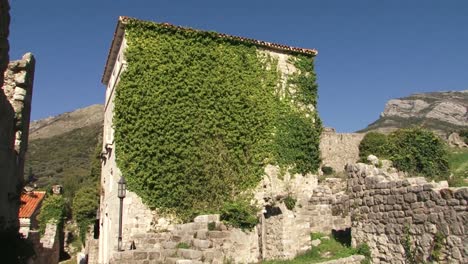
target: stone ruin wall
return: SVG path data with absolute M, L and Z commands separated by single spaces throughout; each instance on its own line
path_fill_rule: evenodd
M 48 223 L 46 226 L 45 233 L 41 236 L 39 231 L 35 230 L 29 232 L 27 237 L 30 242 L 31 240 L 35 252 L 35 256 L 28 260 L 28 264 L 46 264 L 57 263 L 59 262 L 60 250 L 59 238 L 57 225 L 54 223 Z
M 23 178 L 24 162 L 24 157 L 27 146 L 27 139 L 29 127 L 29 120 L 33 78 L 34 76 L 34 59 L 31 54 L 26 54 L 21 61 L 9 62 L 9 45 L 8 40 L 10 16 L 9 15 L 9 4 L 7 0 L 0 0 L 0 84 L 2 84 L 2 89 L 0 93 L 0 170 L 2 173 L 2 179 L 0 183 L 0 229 L 12 227 L 18 227 L 18 222 L 19 194 Z
M 357 162 L 359 158 L 359 145 L 365 134 L 363 133 L 336 133 L 334 129 L 330 128 L 325 128 L 321 136 L 320 143 L 320 147 L 322 162 L 323 166 L 328 166 L 333 168 L 335 172 L 343 172 L 346 164 L 351 164 Z
M 395 179 L 387 172 L 369 165 L 359 164 L 346 166 L 349 175 L 348 184 L 348 189 L 352 223 L 352 233 L 353 245 L 367 243 L 370 247 L 372 253 L 373 263 L 405 263 L 405 251 L 402 245 L 405 237 L 409 235 L 411 243 L 411 249 L 418 262 L 427 261 L 435 245 L 435 238 L 437 234 L 442 235 L 443 239 L 440 262 L 445 263 L 468 263 L 467 249 L 468 241 L 468 209 L 467 205 L 468 197 L 468 188 L 448 188 L 446 184 L 428 183 L 422 178 Z
M 350 227 L 350 217 L 347 211 L 347 197 L 342 191 L 346 186 L 338 179 L 332 179 L 319 187 L 316 175 L 291 175 L 287 173 L 281 175 L 279 167 L 268 165 L 265 170 L 265 176 L 256 190 L 255 197 L 259 206 L 263 208 L 263 213 L 259 213 L 260 223 L 251 231 L 245 231 L 235 228 L 227 227 L 219 220 L 219 216 L 214 215 L 197 217 L 193 223 L 181 224 L 175 224 L 169 219 L 161 217 L 145 208 L 137 197 L 133 197 L 125 207 L 136 207 L 140 209 L 132 209 L 133 213 L 128 215 L 152 215 L 153 219 L 151 227 L 143 221 L 143 226 L 138 225 L 138 219 L 130 220 L 130 223 L 124 223 L 124 246 L 125 252 L 113 253 L 111 263 L 143 263 L 157 261 L 163 262 L 188 261 L 195 263 L 222 263 L 230 259 L 236 263 L 249 263 L 272 259 L 290 259 L 311 248 L 310 232 L 331 233 L 332 229 L 337 230 L 344 230 Z M 289 195 L 297 200 L 295 208 L 289 210 L 284 203 L 284 198 Z M 216 223 L 216 230 L 208 230 L 208 225 L 211 221 Z M 179 243 L 189 245 L 188 249 L 176 248 Z M 132 242 L 135 243 L 136 250 L 128 250 Z
M 326 184 L 325 186 L 321 186 L 314 190 L 312 196 L 309 201 L 309 210 L 312 212 L 310 220 L 310 232 L 327 234 L 334 230 L 345 230 L 351 227 L 351 220 L 349 212 L 349 204 L 348 195 L 342 192 L 338 193 L 332 193 L 332 191 Z

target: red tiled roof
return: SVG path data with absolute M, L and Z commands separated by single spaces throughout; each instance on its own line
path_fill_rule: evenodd
M 220 33 L 216 33 L 219 38 L 224 38 L 238 41 L 248 43 L 267 48 L 286 52 L 306 54 L 316 56 L 319 52 L 315 49 L 310 49 L 294 47 L 280 44 L 263 41 L 249 38 L 242 37 Z M 131 20 L 138 21 L 143 21 L 141 20 L 125 16 L 120 16 L 116 28 L 110 49 L 108 55 L 107 60 L 102 78 L 102 83 L 107 85 L 108 78 L 110 75 L 111 68 L 109 64 L 110 61 L 115 60 L 115 56 L 117 52 L 115 45 L 120 45 L 123 36 L 124 26 L 126 24 Z M 172 28 L 177 30 L 196 31 L 202 32 L 202 30 L 193 29 L 191 28 L 178 26 L 167 23 L 154 23 L 168 28 Z
M 21 195 L 21 202 L 19 212 L 19 218 L 30 218 L 37 209 L 40 204 L 45 196 L 45 192 L 43 191 L 33 191 L 35 192 L 23 193 Z

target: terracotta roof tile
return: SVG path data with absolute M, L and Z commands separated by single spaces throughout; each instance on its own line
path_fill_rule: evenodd
M 21 196 L 21 202 L 19 212 L 19 218 L 30 218 L 37 209 L 40 204 L 44 198 L 45 196 L 45 192 L 41 191 L 34 191 L 36 192 L 22 193 Z
M 224 38 L 242 42 L 248 43 L 267 48 L 272 49 L 278 50 L 291 53 L 298 53 L 316 56 L 319 52 L 315 49 L 310 49 L 294 47 L 280 44 L 263 41 L 249 38 L 242 37 L 220 33 L 215 34 L 220 38 Z M 130 21 L 144 21 L 138 19 L 125 16 L 120 16 L 116 28 L 110 49 L 107 57 L 107 61 L 105 66 L 104 73 L 101 80 L 103 84 L 107 84 L 108 78 L 110 75 L 111 68 L 108 62 L 114 59 L 112 58 L 118 50 L 114 50 L 114 45 L 120 45 L 123 36 L 124 26 Z M 156 24 L 161 25 L 168 28 L 172 28 L 178 30 L 193 31 L 204 32 L 204 30 L 200 30 L 184 27 L 173 25 L 169 23 L 159 23 L 153 22 Z M 113 68 L 113 63 L 111 63 L 111 64 Z

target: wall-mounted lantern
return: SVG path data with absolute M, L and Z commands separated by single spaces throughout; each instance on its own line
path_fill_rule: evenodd
M 126 194 L 126 182 L 123 176 L 122 175 L 120 179 L 118 182 L 118 186 L 117 195 L 120 200 L 119 220 L 119 224 L 118 243 L 118 251 L 122 251 L 122 223 L 123 203 L 123 199 L 125 198 Z

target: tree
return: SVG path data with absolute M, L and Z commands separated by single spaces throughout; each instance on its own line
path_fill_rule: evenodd
M 81 188 L 77 191 L 73 201 L 72 209 L 74 218 L 78 224 L 80 231 L 80 237 L 83 242 L 85 241 L 85 236 L 89 225 L 91 225 L 95 220 L 96 216 L 96 212 L 99 206 L 99 197 L 98 190 L 96 186 L 90 186 Z

